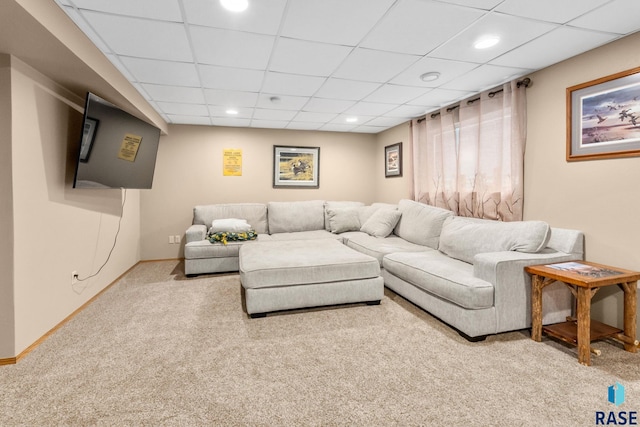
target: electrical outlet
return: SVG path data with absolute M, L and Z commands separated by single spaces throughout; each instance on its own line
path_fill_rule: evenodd
M 179 235 L 175 235 L 175 242 L 176 244 L 180 244 L 181 242 L 181 236 Z
M 72 285 L 78 282 L 79 278 L 77 271 L 73 271 L 71 274 L 71 283 Z
M 171 234 L 168 238 L 169 242 L 169 244 L 174 244 L 175 242 L 175 237 L 172 235 Z

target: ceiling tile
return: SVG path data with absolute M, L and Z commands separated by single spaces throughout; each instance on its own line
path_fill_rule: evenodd
M 359 48 L 354 50 L 340 67 L 334 74 L 334 77 L 355 80 L 384 83 L 397 75 L 418 60 L 419 56 L 372 50 Z
M 230 107 L 254 107 L 258 98 L 258 94 L 253 92 L 232 91 L 215 89 L 205 89 L 205 96 L 207 104 L 212 105 L 216 105 Z
M 505 82 L 523 75 L 531 71 L 526 69 L 488 65 L 484 65 L 442 86 L 443 89 L 453 89 L 478 93 L 484 90 L 489 89 Z
M 203 91 L 199 88 L 193 88 L 173 86 L 146 84 L 141 85 L 153 100 L 160 101 L 183 103 L 204 104 L 205 102 Z
M 339 100 L 331 99 L 316 98 L 312 98 L 304 107 L 304 111 L 314 112 L 333 113 L 340 113 L 344 111 L 350 107 L 354 105 L 354 101 Z
M 182 62 L 163 61 L 121 56 L 120 60 L 131 74 L 136 82 L 181 86 L 200 87 L 200 81 L 195 64 Z
M 266 68 L 274 41 L 274 37 L 270 36 L 229 30 L 192 26 L 190 30 L 195 57 L 199 63 L 242 68 L 256 69 L 260 70 Z
M 638 30 L 638 16 L 640 16 L 640 1 L 634 0 L 615 0 L 600 8 L 586 14 L 570 22 L 569 25 L 574 26 L 619 34 L 627 34 Z
M 401 122 L 475 96 L 480 92 L 612 41 L 639 29 L 640 0 L 527 1 L 519 0 L 251 0 L 248 11 L 235 15 L 221 8 L 219 0 L 54 0 L 94 43 L 166 121 L 175 123 L 377 133 Z M 503 35 L 503 43 L 482 52 L 470 47 L 477 37 L 487 32 Z M 419 80 L 422 73 L 439 72 L 441 77 L 432 83 Z M 226 112 L 231 106 L 238 110 L 238 116 L 229 116 Z M 346 118 L 358 117 L 358 123 L 346 123 Z
M 338 115 L 335 113 L 325 113 L 311 112 L 301 111 L 294 117 L 293 121 L 296 122 L 328 122 L 335 118 Z
M 156 21 L 118 16 L 92 12 L 83 12 L 83 16 L 109 47 L 112 52 L 118 54 L 145 58 L 189 62 L 193 60 L 190 47 L 184 25 L 176 23 Z M 153 33 L 153 37 L 148 36 Z
M 281 35 L 287 37 L 352 46 L 356 46 L 395 1 L 393 0 L 324 0 L 320 1 L 298 0 L 290 0 Z
M 212 125 L 211 120 L 208 116 L 206 117 L 194 116 L 172 115 L 168 115 L 168 120 L 169 118 L 170 123 L 178 124 L 193 125 Z
M 359 126 L 353 129 L 351 132 L 360 133 L 368 133 L 377 134 L 387 129 L 384 127 L 373 126 L 363 125 L 364 126 Z
M 62 8 L 67 14 L 89 38 L 93 44 L 105 54 L 110 52 L 110 48 L 104 43 L 100 37 L 94 30 L 86 20 L 75 8 L 70 6 Z
M 122 63 L 121 59 L 126 57 L 121 57 L 110 53 L 104 54 L 118 70 L 124 75 L 126 79 L 135 84 L 138 82 L 134 76 L 124 64 Z
M 279 121 L 288 121 L 292 120 L 297 113 L 296 111 L 288 110 L 283 110 L 265 109 L 255 108 L 253 115 L 254 122 L 257 118 L 258 120 Z
M 239 119 L 249 119 L 253 116 L 254 110 L 253 108 L 244 107 L 236 108 L 234 105 L 233 108 L 238 114 L 228 114 L 229 107 L 220 105 L 210 105 L 208 106 L 211 117 L 223 118 L 227 118 L 232 120 Z
M 430 56 L 446 59 L 458 60 L 467 62 L 484 63 L 521 45 L 537 37 L 554 29 L 558 25 L 529 20 L 497 13 L 491 13 L 480 20 L 433 51 Z M 473 47 L 475 41 L 487 35 L 500 36 L 500 42 L 491 48 L 483 49 L 477 49 Z
M 379 126 L 384 128 L 388 128 L 396 126 L 406 122 L 406 119 L 402 118 L 384 117 L 377 117 L 367 122 L 365 126 Z
M 183 21 L 178 0 L 111 0 L 107 1 L 85 0 L 73 0 L 73 4 L 79 8 L 113 14 L 135 17 L 141 17 L 156 20 L 179 22 Z
M 347 100 L 360 100 L 380 87 L 380 83 L 367 82 L 363 82 L 355 80 L 349 80 L 333 78 L 329 78 L 318 91 L 315 95 L 319 97 Z
M 392 84 L 385 84 L 364 99 L 365 102 L 403 104 L 427 92 L 430 89 L 408 86 L 404 86 Z
M 187 104 L 179 103 L 157 102 L 158 107 L 167 115 L 173 115 L 196 116 L 209 116 L 209 111 L 206 105 L 202 104 Z
M 385 116 L 390 117 L 401 118 L 405 118 L 407 119 L 424 115 L 426 111 L 425 107 L 419 106 L 406 105 L 402 105 L 386 113 Z
M 261 88 L 265 73 L 265 71 L 207 65 L 199 65 L 199 69 L 202 83 L 205 88 L 234 90 L 258 92 Z
M 479 65 L 474 63 L 440 59 L 429 57 L 424 57 L 412 65 L 400 74 L 390 81 L 392 83 L 410 86 L 437 87 L 477 67 Z M 427 72 L 436 72 L 440 73 L 440 77 L 434 81 L 422 81 L 419 76 Z
M 323 123 L 321 122 L 289 122 L 287 126 L 286 127 L 287 129 L 300 130 L 316 130 L 320 129 L 323 125 Z
M 336 124 L 349 125 L 352 127 L 356 127 L 376 118 L 376 115 L 358 115 L 348 114 L 344 113 L 339 115 L 328 123 Z M 353 121 L 354 117 L 357 120 Z
M 442 89 L 438 88 L 433 90 L 422 96 L 411 101 L 409 105 L 422 107 L 428 110 L 441 107 L 473 95 L 474 92 Z
M 313 76 L 305 76 L 272 72 L 268 72 L 262 89 L 263 92 L 272 93 L 279 93 L 284 95 L 307 96 L 313 95 L 320 87 L 324 83 L 325 78 Z
M 210 120 L 214 126 L 218 126 L 241 127 L 250 127 L 251 119 L 237 118 L 232 118 L 214 117 Z
M 390 104 L 386 104 L 363 102 L 359 102 L 344 112 L 345 114 L 359 116 L 376 116 L 384 114 L 397 106 Z
M 329 76 L 344 60 L 352 50 L 350 47 L 298 40 L 286 38 L 280 38 L 277 43 L 271 58 L 269 69 L 273 71 L 293 74 L 297 74 L 321 76 Z
M 265 93 L 261 93 L 256 106 L 260 108 L 268 109 L 269 108 L 287 110 L 300 110 L 310 99 L 310 97 L 294 96 L 287 96 Z M 271 99 L 275 97 L 278 99 L 273 100 Z
M 286 0 L 261 0 L 251 2 L 249 8 L 242 13 L 236 13 L 228 11 L 222 7 L 219 1 L 211 0 L 188 0 L 182 2 L 184 6 L 187 22 L 191 24 L 195 24 L 203 26 L 234 30 L 263 34 L 276 35 L 280 25 L 280 21 L 284 12 Z
M 259 128 L 280 129 L 284 128 L 288 125 L 289 121 L 266 120 L 261 120 L 253 119 L 251 122 L 251 128 Z
M 533 1 L 511 0 L 504 0 L 495 10 L 507 14 L 545 21 L 559 23 L 565 23 L 589 11 L 610 1 L 611 0 L 582 0 L 574 2 L 565 2 L 554 0 L 539 0 Z
M 405 0 L 398 3 L 381 21 L 365 39 L 360 46 L 369 48 L 410 54 L 425 55 L 483 15 L 483 11 L 427 0 Z
M 343 132 L 350 132 L 355 126 L 352 124 L 343 124 L 333 123 L 329 123 L 324 125 L 319 129 L 324 131 Z
M 509 66 L 513 67 L 518 66 L 531 69 L 541 69 L 570 57 L 602 45 L 614 39 L 614 35 L 610 34 L 563 26 L 532 41 L 517 49 L 507 53 L 490 62 L 494 65 Z

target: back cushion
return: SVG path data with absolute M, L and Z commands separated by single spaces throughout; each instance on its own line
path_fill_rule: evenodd
M 222 219 L 228 219 L 233 218 L 246 220 L 255 231 L 259 234 L 263 234 L 268 233 L 267 214 L 267 207 L 265 204 L 253 203 L 235 203 L 231 204 L 199 205 L 194 207 L 194 213 L 193 224 L 201 224 L 206 225 L 208 230 L 212 225 L 213 220 Z
M 364 206 L 364 203 L 355 201 L 326 201 L 324 207 L 325 205 L 325 229 L 331 231 L 331 229 L 329 221 L 328 212 L 330 209 L 341 208 L 352 208 Z
M 312 201 L 288 202 L 272 202 L 268 203 L 268 221 L 270 234 L 288 232 L 321 230 L 325 229 L 324 206 L 324 201 L 320 200 Z
M 409 242 L 437 249 L 441 230 L 445 220 L 454 214 L 450 211 L 410 200 L 404 199 L 399 202 L 398 209 L 401 213 L 400 219 L 393 233 Z
M 439 250 L 449 256 L 473 264 L 474 255 L 481 253 L 508 251 L 515 251 L 533 253 L 538 252 L 546 247 L 550 234 L 550 226 L 544 221 L 522 221 L 506 222 L 458 217 L 450 217 L 445 222 L 440 237 Z

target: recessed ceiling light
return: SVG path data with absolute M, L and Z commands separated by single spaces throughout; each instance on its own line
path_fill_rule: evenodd
M 429 72 L 422 74 L 420 77 L 420 79 L 426 82 L 434 81 L 438 79 L 440 77 L 440 73 L 438 72 Z
M 233 12 L 241 12 L 247 9 L 248 5 L 248 0 L 220 0 L 221 5 L 226 9 Z
M 224 112 L 226 112 L 226 114 L 231 115 L 237 115 L 239 113 L 238 110 L 232 109 L 228 109 Z
M 474 47 L 477 49 L 486 49 L 496 45 L 500 40 L 501 39 L 497 36 L 493 35 L 488 35 L 490 36 L 484 36 L 479 39 L 474 43 Z
M 344 120 L 348 123 L 354 123 L 358 121 L 358 118 L 356 117 L 349 117 Z

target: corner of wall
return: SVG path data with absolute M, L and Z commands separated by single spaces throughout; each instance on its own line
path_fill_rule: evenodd
M 3 279 L 0 283 L 0 360 L 15 356 L 15 336 L 14 295 L 13 243 L 14 239 L 13 224 L 13 199 L 12 156 L 11 83 L 11 56 L 4 54 L 0 54 L 0 233 L 3 237 L 0 242 L 0 269 L 3 273 Z

